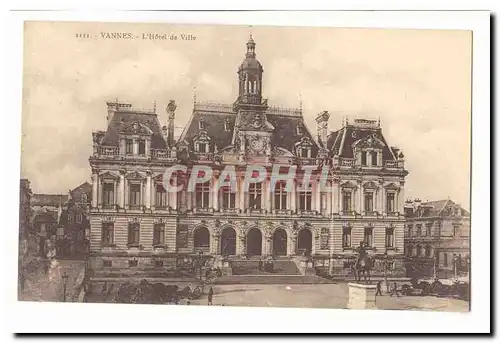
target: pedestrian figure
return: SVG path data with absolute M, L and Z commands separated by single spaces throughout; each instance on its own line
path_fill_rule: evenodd
M 208 305 L 212 305 L 212 301 L 214 292 L 212 287 L 210 287 L 208 294 Z
M 379 295 L 382 296 L 382 292 L 381 290 L 382 284 L 382 280 L 379 280 L 377 283 L 377 287 L 375 296 Z
M 51 262 L 47 260 L 43 263 L 45 275 L 47 275 L 49 270 L 50 263 Z
M 398 298 L 399 296 L 399 292 L 398 294 L 397 285 L 395 281 L 393 284 L 393 286 L 390 296 L 393 297 L 391 296 L 396 295 Z
M 263 262 L 261 258 L 259 258 L 258 267 L 258 268 L 261 272 L 263 269 Z

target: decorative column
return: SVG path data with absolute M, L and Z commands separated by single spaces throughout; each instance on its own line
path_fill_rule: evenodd
M 123 175 L 123 181 L 124 179 L 123 186 L 123 198 L 124 208 L 127 209 L 129 208 L 128 189 L 129 189 L 128 183 L 125 177 L 125 175 Z M 122 173 L 125 174 L 125 172 Z
M 236 255 L 245 255 L 246 253 L 246 243 L 245 228 L 243 223 L 239 223 L 236 233 L 236 240 L 237 238 L 236 247 Z
M 271 213 L 272 209 L 272 199 L 271 180 L 268 178 L 266 178 L 265 183 L 265 200 L 266 202 L 264 207 L 262 207 L 266 209 L 267 213 Z
M 215 226 L 212 231 L 211 239 L 210 252 L 213 255 L 218 255 L 220 251 L 220 246 L 219 248 L 220 242 L 220 233 L 221 235 L 220 228 L 216 226 Z
M 124 195 L 125 187 L 125 172 L 124 170 L 120 170 L 119 173 L 119 178 L 118 197 L 118 205 L 120 208 L 124 208 L 125 204 L 125 193 Z
M 238 185 L 239 183 L 239 204 L 240 212 L 243 213 L 244 213 L 246 209 L 245 206 L 245 191 L 244 178 L 241 176 L 240 175 Z
M 180 192 L 172 192 L 169 190 L 170 195 L 168 196 L 169 202 L 169 204 L 168 204 L 172 209 L 177 210 L 178 204 L 178 194 L 182 193 Z M 172 176 L 172 181 L 171 181 L 173 185 L 179 186 L 177 173 Z M 171 198 L 170 196 L 171 194 Z
M 402 215 L 404 212 L 404 182 L 400 182 L 400 188 L 398 194 L 398 207 L 397 212 L 401 213 Z
M 331 196 L 332 210 L 332 214 L 339 214 L 340 212 L 339 208 L 340 198 L 340 186 L 339 188 L 340 179 L 336 177 L 332 179 L 332 191 Z
M 133 140 L 133 151 L 134 155 L 137 155 L 138 153 L 138 141 L 135 137 Z
M 147 174 L 146 179 L 145 199 L 145 205 L 147 209 L 150 209 L 151 207 L 151 183 L 152 185 L 151 178 L 151 171 L 147 171 L 146 174 Z
M 357 202 L 357 206 L 358 208 L 356 212 L 360 214 L 361 214 L 363 209 L 362 206 L 362 202 L 363 198 L 362 193 L 362 180 L 357 180 L 357 195 L 358 197 Z
M 378 189 L 378 194 L 379 198 L 378 203 L 378 210 L 380 214 L 381 214 L 385 213 L 384 196 L 384 182 L 385 181 L 381 180 L 379 182 L 380 187 Z
M 319 180 L 316 180 L 318 181 L 314 184 L 315 198 L 315 206 L 314 210 L 318 213 L 321 213 L 321 186 Z
M 219 211 L 219 201 L 218 182 L 218 176 L 215 176 L 215 174 L 212 180 L 212 185 L 211 190 L 212 190 L 211 194 L 213 207 L 214 211 Z
M 98 208 L 102 208 L 102 181 L 98 174 L 97 194 L 97 204 Z
M 99 184 L 98 170 L 96 169 L 92 169 L 92 208 L 97 208 L 98 200 L 98 182 Z
M 296 186 L 297 188 L 296 180 L 293 180 L 292 183 L 292 190 L 290 196 L 290 203 L 291 207 L 290 208 L 293 214 L 294 213 L 296 212 Z

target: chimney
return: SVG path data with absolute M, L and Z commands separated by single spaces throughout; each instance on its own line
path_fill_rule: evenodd
M 167 143 L 169 147 L 173 147 L 174 145 L 174 131 L 175 111 L 177 107 L 175 100 L 170 100 L 169 104 L 167 106 L 168 123 L 167 124 Z
M 328 111 L 324 111 L 319 114 L 318 115 L 315 119 L 317 123 L 317 130 L 318 140 L 322 146 L 326 148 L 327 143 L 328 125 L 328 121 L 330 117 L 330 115 Z

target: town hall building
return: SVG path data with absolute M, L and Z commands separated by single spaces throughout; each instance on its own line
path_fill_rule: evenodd
M 119 268 L 154 269 L 168 268 L 178 256 L 224 256 L 229 260 L 249 259 L 255 256 L 273 256 L 292 260 L 307 257 L 317 269 L 330 274 L 343 275 L 350 273 L 356 246 L 363 240 L 369 253 L 376 258 L 375 270 L 381 272 L 385 261 L 391 261 L 389 269 L 393 274 L 404 275 L 404 187 L 406 174 L 403 152 L 387 144 L 378 121 L 365 119 L 345 120 L 341 128 L 330 132 L 328 125 L 330 114 L 324 111 L 316 115 L 317 130 L 314 135 L 305 124 L 303 110 L 271 106 L 263 96 L 263 67 L 256 57 L 255 42 L 251 37 L 246 44 L 245 58 L 237 70 L 238 97 L 233 104 L 205 103 L 195 102 L 190 120 L 177 140 L 174 136 L 176 102 L 171 100 L 166 109 L 166 120 L 163 124 L 156 110 L 134 109 L 130 103 L 107 102 L 107 130 L 93 132 L 93 154 L 89 159 L 92 170 L 92 200 L 90 214 L 90 244 L 92 269 L 103 271 Z M 212 178 L 190 190 L 187 186 L 191 172 L 196 165 L 210 166 L 213 171 Z M 188 173 L 175 173 L 170 182 L 184 186 L 180 192 L 167 192 L 163 178 L 166 169 L 177 164 L 187 166 Z M 262 165 L 269 173 L 263 180 L 244 187 L 244 177 L 248 165 Z M 237 175 L 236 192 L 227 187 L 217 188 L 218 178 L 226 166 L 234 166 Z M 269 174 L 277 164 L 279 172 L 285 174 L 296 169 L 296 176 L 291 178 L 292 187 L 287 187 L 287 179 L 272 183 Z M 302 185 L 306 171 L 311 172 L 311 178 Z M 321 181 L 321 175 L 326 176 L 326 182 Z

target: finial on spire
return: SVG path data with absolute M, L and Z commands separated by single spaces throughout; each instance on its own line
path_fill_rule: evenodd
M 299 103 L 300 113 L 302 113 L 303 107 L 302 95 L 299 93 Z
M 345 125 L 347 126 L 349 124 L 349 120 L 347 115 L 345 118 Z
M 378 127 L 382 126 L 381 125 L 381 120 L 379 115 L 378 120 Z
M 197 101 L 196 96 L 196 86 L 193 86 L 193 103 L 196 104 L 196 99 Z
M 156 113 L 156 100 L 154 100 L 153 103 L 153 112 Z

